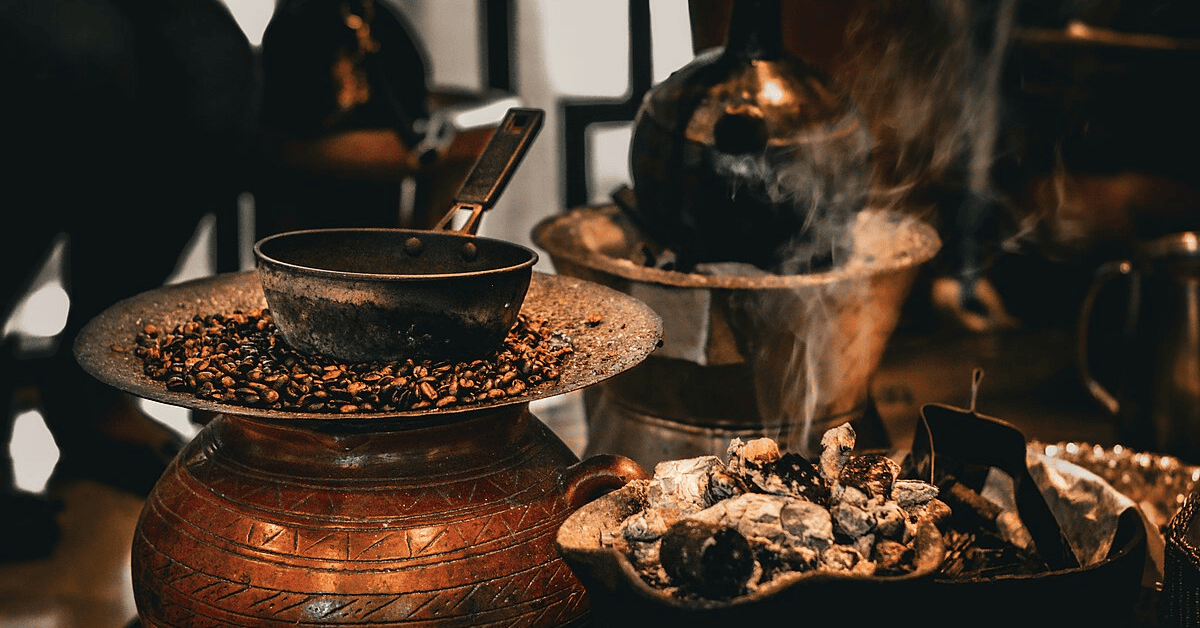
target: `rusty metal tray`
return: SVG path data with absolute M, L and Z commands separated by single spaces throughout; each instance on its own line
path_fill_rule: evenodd
M 197 315 L 224 314 L 267 306 L 256 271 L 223 274 L 159 288 L 116 303 L 86 325 L 74 341 L 75 356 L 84 369 L 103 382 L 140 397 L 185 408 L 244 416 L 277 419 L 331 420 L 366 419 L 455 414 L 532 401 L 560 395 L 595 384 L 637 365 L 661 343 L 662 320 L 649 306 L 625 294 L 594 283 L 564 276 L 535 272 L 522 312 L 534 317 L 543 318 L 569 338 L 575 352 L 563 367 L 560 379 L 554 385 L 532 388 L 522 395 L 484 403 L 439 409 L 339 414 L 312 413 L 255 408 L 200 399 L 188 393 L 169 391 L 164 383 L 144 375 L 141 360 L 131 351 L 114 351 L 114 347 L 132 349 L 137 333 L 148 323 L 169 330 Z

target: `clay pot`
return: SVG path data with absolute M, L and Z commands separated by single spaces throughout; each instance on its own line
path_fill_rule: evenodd
M 603 455 L 581 462 L 523 403 L 444 417 L 338 421 L 290 421 L 223 415 L 210 422 L 174 461 L 149 496 L 137 527 L 132 554 L 132 572 L 137 605 L 143 626 L 468 626 L 565 626 L 582 624 L 590 608 L 586 592 L 560 557 L 554 543 L 558 526 L 579 506 L 644 474 L 631 460 Z
M 148 399 L 216 415 L 176 457 L 148 495 L 133 538 L 132 585 L 143 628 L 330 626 L 413 627 L 511 626 L 528 627 L 580 625 L 588 619 L 589 603 L 585 590 L 559 556 L 553 541 L 558 527 L 578 506 L 645 474 L 631 459 L 608 455 L 580 459 L 530 411 L 530 403 L 593 385 L 637 364 L 660 343 L 662 321 L 648 306 L 617 291 L 571 278 L 535 273 L 521 310 L 535 320 L 552 320 L 574 349 L 557 382 L 475 406 L 329 414 L 245 406 L 198 397 L 151 378 L 130 346 L 146 325 L 170 330 L 204 312 L 238 312 L 267 306 L 257 275 L 253 271 L 220 275 L 167 286 L 118 302 L 86 325 L 75 339 L 75 356 L 87 372 L 122 390 Z

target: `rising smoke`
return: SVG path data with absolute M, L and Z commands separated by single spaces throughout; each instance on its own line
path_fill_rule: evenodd
M 872 164 L 867 209 L 849 223 L 831 223 L 821 237 L 849 237 L 851 245 L 835 247 L 862 262 L 858 272 L 842 269 L 838 280 L 791 290 L 754 292 L 735 308 L 742 318 L 746 356 L 755 365 L 756 393 L 764 426 L 778 426 L 778 433 L 768 434 L 795 451 L 810 452 L 823 430 L 860 412 L 868 393 L 870 376 L 876 369 L 911 284 L 902 276 L 887 280 L 888 271 L 875 265 L 908 245 L 902 240 L 915 232 L 910 219 L 952 225 L 960 270 L 968 277 L 978 273 L 980 252 L 976 238 L 995 200 L 990 171 L 995 158 L 1000 112 L 999 78 L 1015 16 L 1016 0 L 935 0 L 928 2 L 878 1 L 867 5 L 847 32 L 849 61 L 835 73 L 851 92 L 873 131 Z M 940 207 L 932 201 L 940 187 L 963 190 L 961 206 Z M 808 253 L 798 248 L 798 260 Z
M 995 157 L 996 137 L 999 126 L 999 78 L 1015 18 L 1016 0 L 933 0 L 926 2 L 879 0 L 865 5 L 848 29 L 846 47 L 850 54 L 837 73 L 848 86 L 867 118 L 876 139 L 872 193 L 875 206 L 911 211 L 926 207 L 931 190 L 940 186 L 966 186 L 981 194 L 991 194 L 988 174 Z

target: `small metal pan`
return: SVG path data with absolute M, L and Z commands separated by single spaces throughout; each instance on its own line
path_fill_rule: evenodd
M 265 237 L 254 245 L 258 274 L 268 305 L 283 338 L 300 352 L 321 354 L 351 363 L 431 358 L 458 359 L 482 356 L 499 346 L 515 323 L 539 256 L 532 249 L 512 242 L 475 236 L 483 212 L 494 205 L 541 127 L 545 113 L 539 109 L 515 108 L 509 110 L 455 197 L 454 205 L 433 230 L 349 228 L 294 231 Z M 457 231 L 449 227 L 455 216 L 466 209 L 471 214 Z

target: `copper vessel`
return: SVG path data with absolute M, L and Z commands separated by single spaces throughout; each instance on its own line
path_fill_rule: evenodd
M 630 166 L 636 203 L 629 211 L 657 241 L 675 253 L 679 268 L 686 271 L 703 262 L 744 262 L 772 272 L 795 273 L 837 264 L 845 251 L 841 234 L 865 203 L 869 185 L 872 137 L 850 93 L 826 71 L 787 51 L 782 40 L 780 0 L 739 0 L 732 4 L 726 46 L 705 51 L 647 92 L 636 116 L 630 149 Z
M 136 529 L 132 552 L 133 591 L 143 627 L 215 626 L 574 626 L 588 621 L 589 597 L 553 546 L 557 527 L 578 506 L 645 473 L 627 457 L 599 456 L 582 461 L 529 411 L 530 402 L 594 384 L 636 364 L 658 344 L 662 322 L 645 305 L 605 287 L 537 273 L 523 307 L 531 314 L 551 321 L 570 337 L 576 351 L 556 385 L 480 407 L 338 416 L 232 406 L 172 391 L 143 374 L 137 357 L 111 348 L 129 345 L 147 322 L 168 329 L 196 314 L 262 307 L 266 303 L 254 273 L 238 273 L 161 288 L 119 303 L 90 323 L 75 342 L 76 357 L 88 371 L 109 384 L 152 400 L 219 413 L 179 454 L 148 496 Z

